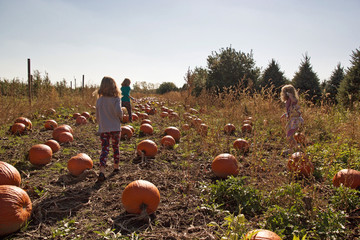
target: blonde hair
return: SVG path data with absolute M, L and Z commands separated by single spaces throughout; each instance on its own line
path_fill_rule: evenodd
M 110 77 L 105 76 L 102 80 L 100 86 L 99 90 L 97 92 L 99 97 L 103 96 L 112 97 L 121 97 L 121 93 L 114 79 Z
M 131 82 L 130 79 L 126 78 L 125 78 L 122 83 L 121 85 L 124 86 L 130 86 Z
M 284 86 L 281 89 L 280 98 L 282 102 L 286 102 L 287 101 L 289 97 L 288 97 L 287 93 L 291 93 L 298 101 L 299 99 L 298 94 L 296 90 L 293 85 L 289 84 Z

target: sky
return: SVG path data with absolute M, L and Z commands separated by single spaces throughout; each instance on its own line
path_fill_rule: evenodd
M 78 86 L 84 74 L 85 84 L 99 85 L 103 76 L 111 76 L 120 84 L 124 78 L 130 78 L 132 83 L 146 81 L 147 83 L 160 84 L 164 82 L 174 82 L 179 88 L 185 83 L 184 78 L 186 72 L 197 67 L 207 68 L 207 56 L 224 48 L 231 47 L 237 51 L 252 53 L 257 66 L 263 71 L 273 58 L 277 62 L 287 78 L 291 80 L 297 71 L 306 53 L 310 58 L 310 63 L 321 81 L 328 80 L 339 62 L 346 69 L 351 65 L 350 61 L 352 52 L 360 48 L 360 0 L 174 0 L 0 0 L 0 79 L 14 79 L 27 80 L 27 59 L 31 59 L 31 70 L 38 70 L 42 75 L 46 72 L 53 83 L 65 80 L 70 84 L 75 78 Z

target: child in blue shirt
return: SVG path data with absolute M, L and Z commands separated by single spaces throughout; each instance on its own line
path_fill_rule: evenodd
M 130 96 L 130 92 L 131 90 L 130 86 L 131 82 L 130 79 L 126 78 L 125 78 L 122 83 L 121 92 L 122 95 L 121 102 L 122 105 L 121 106 L 126 108 L 129 115 L 129 121 L 132 122 L 132 115 L 130 99 L 132 99 L 133 101 L 134 98 Z

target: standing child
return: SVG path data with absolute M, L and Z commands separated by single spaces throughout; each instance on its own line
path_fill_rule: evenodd
M 286 85 L 282 87 L 280 96 L 283 103 L 284 102 L 285 103 L 286 111 L 281 117 L 282 118 L 286 117 L 288 121 L 286 127 L 286 135 L 290 146 L 289 153 L 290 155 L 296 146 L 296 140 L 294 139 L 294 135 L 300 126 L 304 121 L 302 117 L 301 118 L 301 113 L 300 108 L 298 104 L 299 101 L 298 94 L 295 88 L 291 85 Z
M 131 82 L 130 79 L 126 78 L 125 78 L 122 83 L 121 92 L 122 96 L 121 100 L 122 104 L 123 105 L 121 106 L 126 108 L 129 115 L 129 121 L 132 122 L 132 113 L 130 99 L 132 99 L 133 101 L 134 98 L 130 96 L 130 92 L 131 90 L 130 86 Z
M 119 150 L 119 144 L 121 133 L 121 121 L 123 113 L 121 107 L 121 94 L 119 89 L 114 79 L 109 77 L 104 77 L 101 82 L 98 92 L 99 97 L 96 103 L 96 117 L 99 127 L 98 131 L 100 135 L 101 144 L 100 167 L 100 172 L 98 177 L 98 181 L 105 181 L 105 168 L 109 152 L 110 138 L 114 154 L 114 172 L 119 171 L 119 163 L 120 159 Z

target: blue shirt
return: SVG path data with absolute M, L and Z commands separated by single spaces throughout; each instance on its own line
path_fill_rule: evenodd
M 126 102 L 130 102 L 130 90 L 131 90 L 130 86 L 122 86 L 121 88 L 121 92 L 122 96 L 121 101 Z

